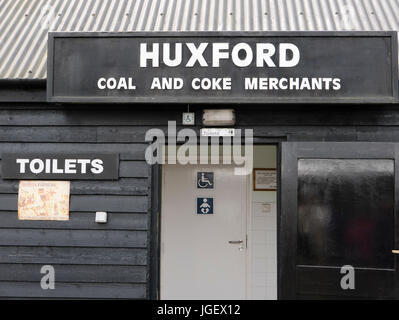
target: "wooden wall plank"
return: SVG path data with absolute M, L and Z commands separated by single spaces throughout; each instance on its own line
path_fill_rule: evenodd
M 19 297 L 32 298 L 80 298 L 84 299 L 91 298 L 95 299 L 100 298 L 111 298 L 130 299 L 128 298 L 142 299 L 146 298 L 146 284 L 120 284 L 112 283 L 63 283 L 57 282 L 55 290 L 43 290 L 38 282 L 0 282 L 0 297 L 7 298 L 15 298 Z
M 93 212 L 97 211 L 118 212 L 147 212 L 148 208 L 148 201 L 146 196 L 98 195 L 72 195 L 70 198 L 70 211 L 76 211 L 85 212 L 89 211 Z M 10 211 L 17 210 L 18 198 L 18 194 L 0 194 L 0 209 L 4 211 Z
M 57 264 L 78 265 L 83 264 L 106 265 L 130 265 L 145 266 L 147 263 L 147 252 L 145 248 L 140 249 L 136 248 L 106 248 L 84 247 L 54 247 L 44 246 L 40 247 L 26 246 L 15 246 L 0 246 L 0 263 L 15 264 L 33 263 L 42 264 Z
M 71 247 L 75 246 L 82 247 L 89 247 L 138 248 L 145 248 L 147 244 L 147 231 L 141 231 L 109 230 L 93 230 L 89 232 L 86 230 L 72 230 L 36 229 L 0 229 L 0 244 L 4 246 L 58 246 Z
M 147 131 L 155 127 L 153 126 L 98 126 L 97 129 L 97 141 L 103 143 L 111 143 L 115 141 L 122 143 L 126 143 L 137 142 L 141 143 L 145 141 L 145 135 Z
M 116 143 L 112 144 L 80 143 L 0 143 L 0 158 L 3 153 L 63 153 L 67 152 L 76 153 L 104 152 L 120 154 L 120 160 L 144 160 L 145 150 L 147 147 L 147 143 L 139 144 L 128 144 Z
M 104 125 L 125 126 L 143 126 L 166 125 L 168 119 L 181 119 L 181 110 L 177 109 L 173 109 L 163 106 L 155 105 L 150 108 L 146 105 L 138 106 L 119 106 L 113 105 L 110 110 L 110 106 L 98 105 L 87 106 L 81 105 L 69 105 L 67 108 L 63 107 L 50 107 L 46 104 L 20 104 L 10 107 L 10 104 L 5 104 L 1 103 L 0 105 L 6 108 L 0 110 L 0 125 L 8 126 L 12 125 L 23 126 L 45 126 L 49 125 L 56 126 L 100 126 Z M 33 110 L 30 106 L 34 106 Z M 139 118 L 136 114 L 140 114 Z M 131 111 L 134 107 L 134 112 Z
M 141 144 L 145 143 L 144 137 L 147 130 L 151 129 L 151 127 L 114 127 L 34 127 L 30 128 L 22 127 L 0 127 L 0 142 L 8 143 L 12 142 L 19 143 L 97 143 L 111 143 L 115 141 L 119 143 L 136 143 Z M 258 123 L 245 125 L 241 124 L 236 126 L 237 129 L 243 129 L 251 126 L 254 130 L 254 136 L 263 137 L 272 137 L 289 136 L 290 140 L 297 141 L 329 140 L 338 139 L 342 141 L 399 141 L 399 129 L 394 125 L 389 125 L 385 124 L 380 126 L 339 124 L 333 125 L 321 121 L 319 125 L 313 125 L 305 126 L 301 123 L 289 125 L 261 125 Z M 157 128 L 163 130 L 166 135 L 167 132 L 167 126 L 158 126 Z M 199 133 L 199 126 L 189 127 Z M 133 156 L 127 154 L 124 157 L 128 159 Z M 183 126 L 178 126 L 177 130 L 183 129 Z
M 261 105 L 247 106 L 238 109 L 236 113 L 237 122 L 240 126 L 251 125 L 279 125 L 283 126 L 296 125 L 307 125 L 311 126 L 326 125 L 334 125 L 338 126 L 351 125 L 363 125 L 376 126 L 399 125 L 399 113 L 395 105 L 323 105 L 300 105 L 263 106 Z
M 44 126 L 48 125 L 61 126 L 75 125 L 84 126 L 101 126 L 105 125 L 124 126 L 142 126 L 165 125 L 164 119 L 173 119 L 181 116 L 181 110 L 175 106 L 152 105 L 150 109 L 148 105 L 112 105 L 112 107 L 104 105 L 76 105 L 60 106 L 44 104 L 25 103 L 13 104 L 10 109 L 10 104 L 0 103 L 0 125 L 39 126 Z
M 89 196 L 87 195 L 71 195 L 70 211 L 96 211 L 119 212 L 147 212 L 148 208 L 148 198 L 145 196 L 126 196 L 106 195 L 102 196 L 94 195 Z M 0 198 L 1 201 L 1 195 Z
M 146 283 L 146 266 L 118 266 L 88 265 L 60 265 L 52 264 L 55 272 L 55 282 L 61 282 L 100 283 Z M 40 283 L 43 274 L 40 272 L 43 265 L 41 264 L 0 264 L 0 286 L 2 281 L 18 281 L 35 282 Z
M 128 177 L 133 177 L 137 178 L 140 177 L 144 178 L 148 177 L 149 171 L 149 166 L 146 162 L 142 161 L 121 161 L 120 163 L 119 174 L 121 178 Z
M 106 224 L 100 224 L 95 222 L 95 212 L 70 212 L 70 219 L 67 221 L 44 221 L 22 220 L 18 220 L 18 215 L 17 211 L 0 211 L 0 229 L 7 228 L 30 229 L 69 229 L 96 230 L 147 230 L 149 217 L 147 214 L 139 213 L 108 213 L 107 222 Z
M 12 211 L 13 210 L 17 210 L 18 196 L 15 194 L 0 194 L 0 209 L 3 210 L 8 211 L 8 210 Z
M 76 142 L 85 143 L 96 142 L 97 133 L 95 128 L 85 127 L 8 127 L 10 126 L 2 127 L 0 125 L 0 142 Z
M 371 126 L 359 126 L 356 131 L 357 135 L 357 140 L 362 141 L 372 141 L 393 142 L 399 142 L 399 127 L 395 126 L 369 127 Z
M 110 106 L 106 105 L 86 105 L 50 106 L 46 104 L 22 103 L 13 104 L 5 103 L 0 103 L 0 126 L 115 126 L 166 126 L 168 120 L 176 120 L 180 125 L 182 108 L 175 105 L 135 105 L 134 110 L 131 105 Z M 309 125 L 399 125 L 399 113 L 395 105 L 339 105 L 297 105 L 249 105 L 236 107 L 237 123 L 241 125 L 296 125 L 300 124 Z M 196 113 L 196 119 L 201 119 L 203 106 L 191 105 L 190 110 Z
M 72 195 L 147 195 L 149 186 L 148 180 L 143 178 L 122 178 L 116 181 L 103 181 L 77 180 L 71 181 L 71 186 L 70 191 Z M 4 180 L 0 179 L 0 193 L 9 193 L 13 194 L 18 193 L 19 181 L 17 180 Z M 136 175 L 145 175 L 145 173 L 139 173 Z M 0 162 L 0 171 L 1 169 L 1 160 Z
M 145 133 L 153 127 L 147 126 L 121 126 L 81 127 L 77 126 L 61 127 L 50 127 L 46 126 L 36 127 L 20 127 L 0 126 L 0 142 L 31 143 L 31 142 L 50 143 L 110 143 L 114 142 L 123 143 L 136 143 L 141 144 L 145 143 Z M 291 136 L 292 140 L 299 141 L 322 140 L 326 138 L 335 137 L 339 138 L 343 141 L 366 141 L 375 139 L 385 141 L 390 141 L 389 139 L 399 140 L 398 126 L 385 124 L 379 127 L 376 125 L 355 125 L 341 124 L 331 125 L 322 121 L 317 125 L 306 125 L 302 122 L 290 125 L 263 124 L 255 123 L 250 125 L 254 130 L 254 136 L 264 137 L 273 136 Z M 167 127 L 164 125 L 155 127 L 162 130 L 167 135 Z M 237 124 L 236 129 L 243 129 L 248 128 L 248 125 Z M 200 128 L 199 126 L 189 127 L 198 133 Z M 178 125 L 177 130 L 183 129 L 183 126 Z
M 114 142 L 123 143 L 136 143 L 141 144 L 145 143 L 145 133 L 153 127 L 147 126 L 140 127 L 136 126 L 118 126 L 84 127 L 73 126 L 65 127 L 50 127 L 46 126 L 36 127 L 22 127 L 0 126 L 0 142 L 8 143 L 12 142 L 19 143 L 30 143 L 34 142 L 47 143 L 110 143 Z M 382 125 L 368 125 L 357 124 L 351 125 L 338 123 L 334 125 L 320 121 L 317 126 L 316 124 L 305 126 L 303 121 L 291 125 L 265 124 L 254 123 L 245 125 L 240 123 L 235 128 L 243 129 L 250 125 L 254 130 L 254 136 L 264 137 L 273 136 L 291 136 L 291 140 L 302 141 L 321 140 L 336 137 L 343 141 L 371 141 L 375 140 L 380 141 L 399 141 L 399 129 L 394 125 L 385 123 Z M 167 127 L 164 125 L 155 127 L 161 129 L 166 135 L 167 131 Z M 199 126 L 189 127 L 199 133 Z M 179 125 L 176 130 L 184 128 Z

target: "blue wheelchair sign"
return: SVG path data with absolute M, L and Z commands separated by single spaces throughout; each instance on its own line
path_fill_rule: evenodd
M 213 189 L 214 187 L 214 173 L 212 172 L 197 172 L 197 188 L 202 189 Z
M 213 214 L 214 212 L 213 202 L 213 198 L 208 198 L 201 197 L 197 198 L 197 214 Z

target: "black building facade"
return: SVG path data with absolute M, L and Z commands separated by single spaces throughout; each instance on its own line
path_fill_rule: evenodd
M 204 110 L 234 109 L 236 124 L 227 127 L 235 129 L 253 129 L 253 145 L 275 146 L 277 151 L 277 295 L 279 299 L 314 299 L 354 298 L 367 299 L 398 298 L 398 256 L 395 250 L 399 249 L 398 219 L 399 177 L 396 169 L 399 158 L 399 124 L 396 33 L 368 33 L 371 42 L 380 37 L 393 39 L 389 48 L 380 45 L 393 55 L 383 59 L 371 47 L 367 57 L 374 57 L 379 64 L 375 69 L 360 70 L 369 78 L 355 79 L 356 68 L 346 70 L 356 94 L 349 89 L 340 96 L 294 96 L 260 98 L 200 94 L 192 96 L 172 94 L 168 97 L 154 96 L 144 92 L 138 99 L 129 94 L 122 96 L 111 91 L 91 92 L 85 97 L 85 85 L 98 74 L 88 74 L 86 61 L 74 59 L 74 45 L 61 44 L 61 57 L 50 47 L 49 73 L 56 70 L 48 80 L 1 80 L 0 87 L 0 247 L 0 298 L 54 298 L 161 299 L 161 230 L 163 181 L 161 164 L 147 164 L 145 153 L 150 143 L 145 137 L 149 129 L 158 128 L 168 135 L 168 121 L 177 121 L 177 131 L 188 127 L 182 124 L 182 114 L 188 110 L 195 113 L 195 124 L 189 127 L 200 136 L 205 124 L 201 121 Z M 117 156 L 117 176 L 101 179 L 63 178 L 70 183 L 69 221 L 19 220 L 18 215 L 19 180 L 33 180 L 25 175 L 17 179 L 4 170 L 4 157 L 12 155 L 72 155 L 106 154 Z M 55 290 L 43 290 L 40 286 L 42 265 L 52 265 L 56 272 Z M 356 276 L 356 289 L 346 290 L 339 285 L 342 278 L 341 267 L 353 265 Z M 108 220 L 105 224 L 95 222 L 96 212 L 107 212 Z M 116 75 L 121 70 L 112 63 L 103 67 Z M 105 34 L 93 34 L 88 40 L 98 41 Z M 135 80 L 145 82 L 147 75 L 142 73 Z M 314 64 L 315 71 L 324 69 L 322 63 Z M 335 64 L 347 64 L 353 57 L 344 59 Z M 240 33 L 239 37 L 251 39 L 251 35 Z
M 142 139 L 147 126 L 163 127 L 168 120 L 181 118 L 182 107 L 170 106 L 167 111 L 163 106 L 139 107 L 133 112 L 128 106 L 114 107 L 101 105 L 57 106 L 40 103 L 2 103 L 1 117 L 2 127 L 2 152 L 115 152 L 120 154 L 120 177 L 118 181 L 73 181 L 71 187 L 70 222 L 45 222 L 17 221 L 17 203 L 18 181 L 2 180 L 1 274 L 2 280 L 1 293 L 2 297 L 112 298 L 156 298 L 158 278 L 158 238 L 159 200 L 158 168 L 146 164 L 143 156 L 147 143 Z M 320 145 L 338 154 L 346 152 L 350 158 L 396 159 L 395 151 L 399 137 L 396 133 L 399 116 L 395 105 L 307 106 L 284 106 L 265 109 L 260 106 L 249 106 L 237 112 L 237 128 L 254 128 L 255 143 L 269 143 L 278 145 L 281 153 L 281 142 L 290 142 L 289 146 L 296 146 L 300 142 L 299 146 L 311 146 Z M 57 291 L 42 291 L 39 286 L 41 264 L 53 264 L 57 266 Z M 312 287 L 313 281 L 327 279 L 324 274 L 316 278 L 313 270 L 311 274 L 299 274 L 303 292 L 320 297 L 326 294 L 339 295 L 327 289 L 322 293 L 320 284 Z M 395 283 L 386 275 L 385 281 L 362 293 L 369 297 L 393 297 L 389 294 L 375 295 Z M 96 225 L 93 215 L 96 210 L 106 210 L 111 213 L 112 218 L 106 226 Z M 282 206 L 288 200 L 291 190 L 286 190 L 287 194 L 282 193 Z M 280 242 L 288 234 L 280 225 Z M 284 249 L 279 246 L 280 260 L 285 258 Z M 375 197 L 386 196 L 379 190 L 375 190 Z M 397 190 L 395 181 L 387 192 Z M 291 290 L 293 282 L 289 281 L 286 285 Z M 280 278 L 280 290 L 285 282 Z M 324 157 L 316 154 L 311 157 Z M 367 200 L 358 195 L 361 201 Z

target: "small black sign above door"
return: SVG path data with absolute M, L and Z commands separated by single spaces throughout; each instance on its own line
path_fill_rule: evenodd
M 6 153 L 2 155 L 1 175 L 3 179 L 12 179 L 27 180 L 31 179 L 42 180 L 114 180 L 118 179 L 119 173 L 119 154 L 24 154 L 20 154 Z

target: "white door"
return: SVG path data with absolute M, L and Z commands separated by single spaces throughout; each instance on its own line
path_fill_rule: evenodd
M 164 165 L 163 170 L 163 184 L 161 226 L 161 299 L 246 299 L 246 232 L 247 198 L 247 176 L 234 175 L 234 165 Z M 208 186 L 209 172 L 213 173 L 212 188 L 202 189 L 197 187 L 197 173 L 207 172 L 200 186 Z M 206 214 L 198 214 L 198 209 Z

